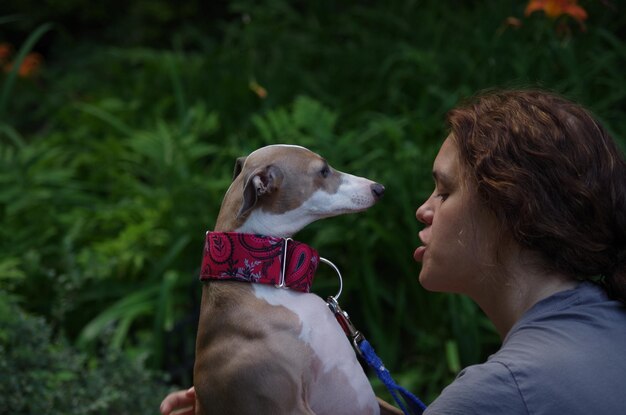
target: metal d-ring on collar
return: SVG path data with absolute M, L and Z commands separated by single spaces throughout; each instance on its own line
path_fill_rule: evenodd
M 280 276 L 279 283 L 275 285 L 278 288 L 286 288 L 285 282 L 286 274 L 287 250 L 289 242 L 294 240 L 291 238 L 284 238 L 284 242 L 282 263 L 282 267 Z M 336 272 L 339 279 L 339 290 L 337 294 L 332 297 L 336 302 L 340 296 L 342 292 L 343 284 L 342 276 L 337 266 L 329 260 L 323 257 L 319 257 L 320 261 L 330 266 Z
M 334 296 L 332 298 L 336 301 L 338 300 L 342 292 L 343 284 L 342 276 L 339 270 L 335 265 L 334 263 L 327 259 L 322 257 L 320 257 L 320 261 L 330 266 L 337 273 L 339 280 L 339 289 L 338 293 Z

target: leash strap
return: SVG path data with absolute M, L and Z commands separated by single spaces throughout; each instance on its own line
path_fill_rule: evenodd
M 382 361 L 376 354 L 373 348 L 367 340 L 363 338 L 358 345 L 361 355 L 369 366 L 375 371 L 378 377 L 386 387 L 405 415 L 421 415 L 427 406 L 416 396 L 395 382 L 390 373 L 385 367 Z
M 427 406 L 416 396 L 395 382 L 390 373 L 385 367 L 382 361 L 376 354 L 373 348 L 365 338 L 355 327 L 352 323 L 347 313 L 340 308 L 335 297 L 330 296 L 327 300 L 327 304 L 333 313 L 344 332 L 351 342 L 355 350 L 376 373 L 376 374 L 386 387 L 398 405 L 405 415 L 422 415 Z

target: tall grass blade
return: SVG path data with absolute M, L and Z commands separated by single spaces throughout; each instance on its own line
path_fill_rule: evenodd
M 156 296 L 159 290 L 159 286 L 150 286 L 150 287 L 140 290 L 121 299 L 103 311 L 88 323 L 83 329 L 77 339 L 77 344 L 83 348 L 91 344 L 101 336 L 112 325 L 119 321 L 130 318 L 133 319 L 148 313 L 152 310 Z M 117 334 L 118 343 L 123 342 L 124 336 Z M 124 330 L 128 326 L 128 322 L 119 326 Z
M 0 123 L 0 135 L 3 135 L 9 138 L 9 139 L 17 148 L 22 149 L 25 147 L 24 141 L 20 134 L 12 127 L 9 125 L 4 123 Z
M 126 136 L 132 135 L 133 131 L 130 127 L 109 113 L 94 105 L 89 104 L 85 103 L 80 103 L 75 105 L 78 109 L 99 119 L 103 121 L 109 125 L 114 128 L 119 132 Z
M 167 60 L 170 78 L 174 93 L 178 115 L 181 134 L 185 134 L 189 125 L 190 118 L 186 116 L 187 108 L 184 91 L 182 84 L 180 72 L 174 56 L 170 56 Z
M 11 14 L 13 15 L 1 16 L 0 17 L 0 25 L 15 22 L 24 19 L 25 15 L 15 14 Z

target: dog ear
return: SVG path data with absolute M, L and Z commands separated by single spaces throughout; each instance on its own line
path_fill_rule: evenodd
M 232 180 L 234 181 L 241 172 L 243 168 L 244 163 L 247 157 L 240 157 L 236 159 L 236 161 L 234 169 L 233 176 Z
M 269 165 L 262 168 L 257 169 L 254 173 L 250 175 L 244 186 L 243 195 L 243 200 L 241 208 L 237 216 L 239 218 L 249 213 L 254 208 L 258 201 L 258 199 L 264 195 L 274 192 L 278 189 L 282 181 L 282 171 L 277 167 L 273 165 Z

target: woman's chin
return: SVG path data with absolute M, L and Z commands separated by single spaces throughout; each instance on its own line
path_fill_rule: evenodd
M 447 291 L 440 286 L 442 285 L 437 283 L 438 282 L 436 278 L 433 278 L 432 274 L 427 271 L 423 266 L 418 279 L 421 286 L 428 291 L 435 292 L 443 292 Z
M 428 287 L 431 285 L 428 277 L 428 273 L 425 270 L 423 266 L 420 272 L 418 279 L 421 286 L 425 289 L 429 291 L 432 291 L 432 289 Z

